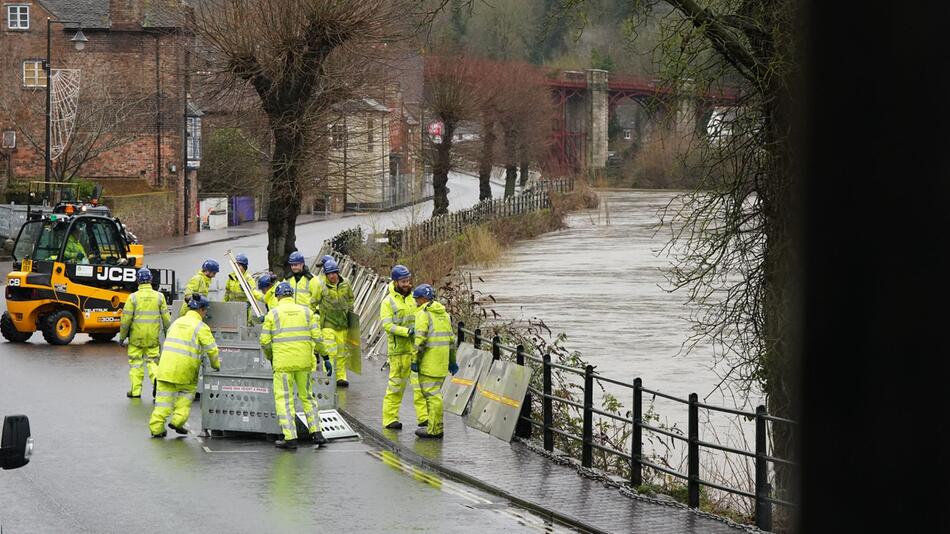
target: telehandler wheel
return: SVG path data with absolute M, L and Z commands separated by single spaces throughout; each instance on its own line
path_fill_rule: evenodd
M 113 332 L 111 333 L 90 333 L 89 335 L 94 342 L 108 342 L 114 339 L 117 333 Z
M 0 331 L 5 339 L 11 342 L 18 343 L 22 343 L 28 341 L 32 336 L 32 332 L 25 333 L 17 330 L 8 312 L 4 312 L 0 321 Z
M 78 323 L 73 313 L 67 310 L 60 310 L 48 316 L 43 320 L 42 331 L 44 339 L 49 343 L 55 345 L 67 345 L 72 341 L 77 331 Z

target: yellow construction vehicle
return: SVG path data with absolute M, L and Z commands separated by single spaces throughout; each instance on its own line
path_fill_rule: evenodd
M 137 289 L 136 270 L 144 265 L 143 246 L 107 208 L 98 204 L 101 191 L 98 187 L 90 199 L 83 201 L 74 193 L 61 195 L 61 199 L 49 209 L 30 211 L 16 239 L 13 251 L 13 271 L 8 274 L 5 294 L 7 309 L 0 318 L 0 334 L 10 342 L 26 342 L 38 329 L 49 344 L 64 345 L 70 343 L 77 333 L 87 333 L 96 341 L 109 341 L 119 331 L 122 307 L 129 294 Z M 174 271 L 163 269 L 152 269 L 155 288 L 164 293 L 169 304 L 176 289 Z M 33 182 L 31 188 L 44 182 Z

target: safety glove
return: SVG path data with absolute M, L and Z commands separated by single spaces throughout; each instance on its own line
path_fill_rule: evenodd
M 324 367 L 328 376 L 331 376 L 333 371 L 332 365 L 330 361 L 329 357 L 324 357 L 323 361 Z
M 409 327 L 408 330 L 408 337 L 413 337 L 415 333 L 415 331 L 414 327 Z
M 450 373 L 454 376 L 459 370 L 458 364 L 454 362 L 450 362 L 448 366 L 448 369 Z
M 419 371 L 419 366 L 418 362 L 412 362 L 410 367 L 412 372 L 414 372 L 418 373 Z

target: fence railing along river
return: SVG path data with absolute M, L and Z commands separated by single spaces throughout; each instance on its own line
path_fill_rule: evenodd
M 495 359 L 504 357 L 535 368 L 519 435 L 530 435 L 525 425 L 539 429 L 544 450 L 576 451 L 583 467 L 619 468 L 634 488 L 644 481 L 644 468 L 686 482 L 688 506 L 699 507 L 702 486 L 752 500 L 756 524 L 761 528 L 771 529 L 773 505 L 792 507 L 794 502 L 774 496 L 770 482 L 776 466 L 793 467 L 794 462 L 771 455 L 768 438 L 769 425 L 795 425 L 793 421 L 771 416 L 761 404 L 754 412 L 700 402 L 698 394 L 692 393 L 685 398 L 660 391 L 663 386 L 647 388 L 640 378 L 625 382 L 596 372 L 593 366 L 578 368 L 554 362 L 545 347 L 504 344 L 499 336 L 485 336 L 481 329 L 470 330 L 459 324 L 459 342 L 472 340 L 477 347 L 489 342 Z M 384 297 L 387 280 L 368 268 L 361 266 L 340 251 L 354 235 L 344 233 L 326 244 L 322 253 L 331 253 L 340 258 L 343 275 L 349 279 L 357 296 L 357 312 L 362 316 L 364 356 L 379 358 L 385 353 L 385 338 L 378 324 L 379 301 Z M 496 217 L 542 209 L 550 204 L 545 192 L 535 192 L 532 196 L 491 201 L 492 208 L 474 207 L 466 215 L 452 214 L 429 220 L 389 236 L 409 236 L 414 248 L 458 235 L 468 226 Z M 741 420 L 754 421 L 754 447 L 729 446 L 700 435 L 701 413 L 708 417 L 715 413 L 731 415 Z M 746 459 L 754 463 L 754 474 L 748 482 L 748 489 L 728 485 L 704 475 L 700 466 L 714 452 Z M 685 435 L 676 429 L 654 423 L 644 405 L 644 394 L 683 406 L 688 429 Z M 685 446 L 686 473 L 670 465 L 659 465 L 644 448 L 644 440 L 650 434 Z M 626 391 L 620 398 L 629 399 L 631 408 L 628 413 L 596 407 L 595 397 L 606 386 Z M 569 394 L 571 389 L 556 388 L 553 377 L 560 374 L 576 376 L 581 399 Z M 603 429 L 610 425 L 619 428 L 621 439 L 608 440 Z M 391 245 L 402 247 L 409 246 L 406 241 L 396 239 Z M 580 421 L 575 433 L 574 416 Z

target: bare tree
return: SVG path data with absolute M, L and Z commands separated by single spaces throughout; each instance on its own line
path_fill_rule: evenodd
M 356 3 L 327 0 L 218 0 L 199 4 L 193 11 L 191 26 L 199 42 L 209 74 L 208 85 L 216 93 L 253 92 L 268 121 L 273 139 L 268 217 L 268 256 L 270 269 L 282 273 L 287 255 L 296 249 L 295 223 L 301 207 L 302 188 L 314 186 L 308 163 L 329 149 L 329 122 L 335 104 L 361 95 L 384 70 L 388 46 L 402 41 L 409 34 L 417 13 L 417 3 L 409 0 L 368 0 Z
M 475 82 L 478 78 L 478 68 L 474 61 L 463 56 L 429 56 L 425 69 L 424 101 L 425 107 L 443 123 L 442 141 L 433 146 L 433 180 L 434 202 L 433 216 L 448 213 L 447 183 L 448 175 L 453 166 L 452 158 L 453 138 L 459 122 L 474 117 L 479 106 Z
M 100 156 L 130 144 L 153 131 L 156 113 L 154 93 L 137 94 L 109 89 L 109 84 L 96 78 L 88 78 L 83 81 L 72 132 L 61 154 L 52 161 L 51 176 L 56 181 L 69 182 L 90 172 L 90 165 Z M 45 101 L 29 93 L 18 92 L 0 97 L 0 111 L 10 118 L 22 138 L 39 154 L 45 154 L 45 122 L 34 119 L 45 115 Z

